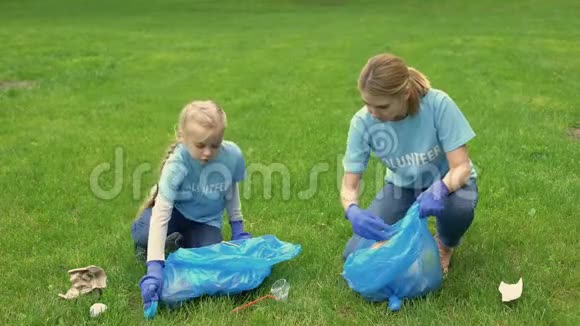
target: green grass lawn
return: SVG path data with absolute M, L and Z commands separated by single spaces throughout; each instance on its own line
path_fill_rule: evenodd
M 274 175 L 271 199 L 259 176 L 250 179 L 242 201 L 248 230 L 255 235 L 274 234 L 284 241 L 302 244 L 303 253 L 295 259 L 277 266 L 261 288 L 240 297 L 201 298 L 176 311 L 161 310 L 154 324 L 332 325 L 405 324 L 580 324 L 580 283 L 579 248 L 580 140 L 570 136 L 571 128 L 580 128 L 580 6 L 578 1 L 447 1 L 443 4 L 426 1 L 366 1 L 357 5 L 345 0 L 223 1 L 152 0 L 148 1 L 40 1 L 6 0 L 0 1 L 0 250 L 0 324 L 137 324 L 143 322 L 140 294 L 137 284 L 145 269 L 134 260 L 129 228 L 140 202 L 157 177 L 159 162 L 170 141 L 179 110 L 191 99 L 213 99 L 225 108 L 230 122 L 225 136 L 241 146 L 248 165 L 287 169 L 289 193 L 283 194 L 283 177 Z M 454 257 L 451 270 L 440 291 L 407 303 L 399 313 L 390 313 L 384 304 L 366 303 L 343 281 L 341 252 L 352 231 L 340 208 L 337 182 L 350 118 L 362 105 L 356 89 L 357 75 L 369 56 L 387 51 L 400 55 L 430 78 L 434 87 L 447 91 L 462 109 L 478 136 L 469 144 L 472 159 L 479 169 L 480 199 L 475 221 Z M 87 312 L 96 299 L 86 296 L 75 302 L 56 297 L 70 287 L 67 270 L 94 264 L 105 268 L 109 284 L 100 300 L 110 308 L 100 319 L 92 320 Z M 264 302 L 235 316 L 228 311 L 267 292 L 274 280 L 284 277 L 292 284 L 288 303 Z M 523 276 L 524 295 L 516 304 L 502 305 L 497 287 L 501 281 L 515 282 Z M 116 192 L 113 169 L 100 177 L 100 187 L 113 190 L 104 195 L 91 189 L 91 173 L 106 163 L 115 165 L 115 152 L 120 152 Z M 364 205 L 370 203 L 384 172 L 375 159 L 365 177 Z M 317 191 L 306 197 L 313 167 L 328 169 L 318 177 Z M 151 169 L 140 178 L 133 174 Z

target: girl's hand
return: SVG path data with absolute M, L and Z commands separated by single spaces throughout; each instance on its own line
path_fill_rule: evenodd
M 156 309 L 150 309 L 153 305 L 155 308 L 161 296 L 161 292 L 163 283 L 163 272 L 164 262 L 160 260 L 155 260 L 147 262 L 147 274 L 140 280 L 139 286 L 141 290 L 141 294 L 144 305 L 145 318 L 153 318 L 156 312 Z
M 232 240 L 237 240 L 248 239 L 253 238 L 251 234 L 247 232 L 244 232 L 243 227 L 243 222 L 240 220 L 236 221 L 231 222 L 232 238 Z
M 250 233 L 246 232 L 242 232 L 238 234 L 232 234 L 232 240 L 235 240 L 248 239 L 252 238 L 252 235 Z

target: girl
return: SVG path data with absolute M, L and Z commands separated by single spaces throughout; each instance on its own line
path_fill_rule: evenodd
M 351 121 L 343 164 L 345 172 L 341 189 L 341 199 L 346 218 L 351 222 L 354 234 L 347 244 L 343 256 L 344 260 L 356 247 L 361 237 L 378 241 L 385 240 L 391 235 L 391 225 L 403 217 L 412 204 L 417 200 L 419 204 L 421 217 L 435 216 L 437 232 L 435 237 L 439 250 L 443 272 L 447 273 L 452 253 L 473 220 L 478 198 L 476 175 L 468 155 L 466 143 L 476 135 L 459 109 L 449 96 L 440 90 L 432 89 L 428 80 L 422 73 L 406 65 L 402 59 L 390 54 L 382 54 L 370 58 L 360 73 L 358 88 L 365 106 L 355 114 Z M 361 175 L 366 168 L 372 150 L 387 168 L 386 184 L 376 197 L 367 210 L 360 209 L 358 202 L 358 192 Z
M 233 142 L 223 141 L 224 131 L 227 123 L 225 112 L 212 101 L 196 101 L 185 106 L 180 115 L 176 129 L 177 143 L 171 146 L 163 163 L 159 182 L 150 199 L 146 201 L 144 208 L 132 227 L 132 236 L 137 251 L 147 251 L 147 273 L 140 281 L 141 294 L 146 309 L 159 299 L 163 282 L 162 275 L 165 257 L 165 246 L 167 235 L 177 232 L 181 235 L 183 248 L 199 247 L 222 242 L 221 230 L 223 211 L 227 210 L 231 227 L 233 240 L 250 238 L 251 234 L 244 232 L 242 218 L 238 183 L 245 177 L 245 163 L 240 149 Z

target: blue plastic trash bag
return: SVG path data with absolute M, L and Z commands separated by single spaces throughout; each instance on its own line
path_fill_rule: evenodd
M 271 274 L 272 266 L 278 263 L 292 259 L 301 252 L 301 246 L 280 241 L 275 236 L 267 235 L 261 237 L 220 243 L 205 247 L 186 249 L 181 248 L 169 255 L 166 261 L 164 271 L 164 281 L 161 297 L 161 301 L 169 305 L 175 305 L 190 299 L 206 295 L 231 295 L 256 288 Z
M 399 309 L 403 299 L 422 296 L 439 288 L 442 281 L 442 274 L 437 245 L 427 227 L 427 219 L 419 219 L 419 206 L 416 202 L 407 212 L 404 218 L 393 225 L 398 232 L 391 238 L 382 244 L 372 240 L 362 239 L 359 243 L 357 249 L 347 257 L 342 274 L 350 288 L 357 292 L 365 299 L 371 301 L 389 301 L 389 309 L 395 311 Z

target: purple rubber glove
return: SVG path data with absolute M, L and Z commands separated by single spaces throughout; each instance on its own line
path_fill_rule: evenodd
M 419 214 L 422 219 L 429 216 L 440 216 L 444 208 L 444 204 L 445 198 L 449 195 L 449 191 L 447 187 L 443 181 L 440 180 L 434 183 L 417 198 L 418 203 L 419 201 L 420 210 Z
M 383 241 L 389 239 L 394 233 L 392 227 L 384 222 L 382 219 L 374 215 L 370 212 L 362 209 L 356 204 L 351 204 L 348 208 L 345 215 L 347 219 L 351 222 L 354 233 L 364 238 L 377 241 Z
M 147 262 L 147 274 L 140 280 L 139 285 L 141 290 L 141 294 L 144 305 L 144 310 L 146 313 L 146 317 L 152 318 L 156 314 L 154 313 L 148 312 L 153 304 L 155 307 L 160 298 L 163 282 L 163 275 L 164 261 L 158 260 L 155 260 Z
M 236 221 L 231 222 L 232 240 L 250 239 L 252 236 L 249 232 L 244 232 L 243 227 L 243 222 L 240 220 Z

